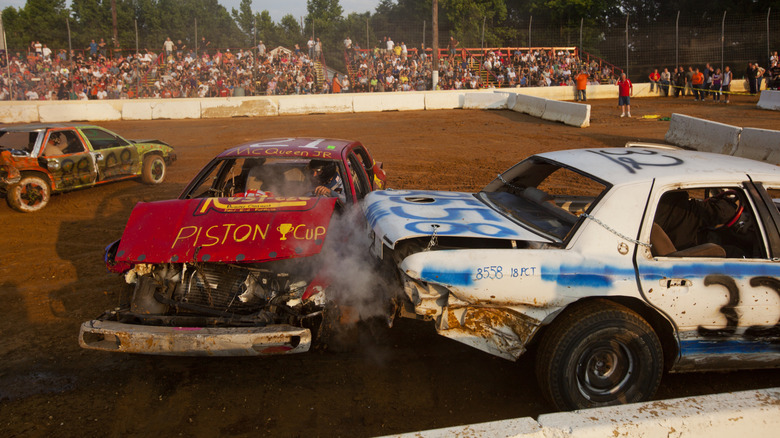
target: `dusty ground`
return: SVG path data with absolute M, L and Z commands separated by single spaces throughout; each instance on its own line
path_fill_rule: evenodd
M 159 138 L 176 146 L 179 158 L 161 187 L 148 187 L 136 181 L 127 181 L 54 197 L 49 207 L 34 215 L 17 214 L 0 203 L 0 432 L 1 436 L 206 436 L 229 435 L 310 436 L 373 436 L 546 413 L 551 409 L 542 402 L 528 357 L 514 364 L 437 336 L 431 324 L 400 320 L 383 341 L 363 340 L 361 349 L 351 353 L 310 353 L 289 357 L 217 359 L 134 356 L 81 350 L 76 342 L 79 324 L 116 305 L 124 281 L 105 271 L 101 260 L 104 246 L 119 237 L 135 202 L 173 198 L 213 155 L 232 145 L 264 137 L 310 136 L 360 139 L 387 169 L 390 187 L 476 191 L 499 172 L 532 153 L 562 148 L 621 146 L 628 140 L 662 141 L 669 122 L 638 118 L 649 113 L 668 117 L 672 111 L 736 125 L 780 129 L 780 113 L 755 109 L 756 99 L 744 97 L 729 105 L 667 99 L 633 99 L 633 119 L 620 119 L 614 101 L 593 101 L 591 128 L 578 129 L 506 111 L 439 111 L 238 119 L 102 123 L 130 138 Z M 657 395 L 659 399 L 734 390 L 780 386 L 780 371 L 666 375 Z

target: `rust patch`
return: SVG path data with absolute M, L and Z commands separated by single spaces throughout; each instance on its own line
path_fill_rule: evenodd
M 516 335 L 521 344 L 527 343 L 540 325 L 538 321 L 517 311 L 505 308 L 472 307 L 458 308 L 449 307 L 446 313 L 446 330 L 459 330 L 467 332 L 471 335 L 486 339 L 496 338 L 498 330 L 507 329 Z M 460 319 L 456 316 L 456 310 L 464 310 Z
M 510 309 L 494 308 L 478 308 L 472 307 L 467 309 L 464 315 L 464 327 L 476 335 L 486 338 L 494 336 L 494 328 L 499 327 L 506 327 L 516 334 L 524 342 L 530 339 L 538 324 L 532 318 Z

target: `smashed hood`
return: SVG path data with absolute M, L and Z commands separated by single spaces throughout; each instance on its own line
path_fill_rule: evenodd
M 137 204 L 131 214 L 116 253 L 116 262 L 151 263 L 218 262 L 235 263 L 258 262 L 314 255 L 321 251 L 335 207 L 337 198 L 207 198 L 203 199 L 173 200 Z
M 369 224 L 378 237 L 392 248 L 401 240 L 416 237 L 431 236 L 434 230 L 437 236 L 446 236 L 551 242 L 512 221 L 480 201 L 472 193 L 433 191 L 386 190 L 370 193 L 366 198 L 364 208 Z

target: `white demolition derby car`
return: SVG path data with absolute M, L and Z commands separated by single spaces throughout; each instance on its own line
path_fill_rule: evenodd
M 507 170 L 477 194 L 427 191 L 380 191 L 369 194 L 364 207 L 373 235 L 372 251 L 385 262 L 402 282 L 399 316 L 435 321 L 438 333 L 502 358 L 516 360 L 531 345 L 537 345 L 536 374 L 544 396 L 558 409 L 575 409 L 641 401 L 652 398 L 665 372 L 780 367 L 780 167 L 740 158 L 689 151 L 658 145 L 634 145 L 624 148 L 568 150 L 535 155 Z

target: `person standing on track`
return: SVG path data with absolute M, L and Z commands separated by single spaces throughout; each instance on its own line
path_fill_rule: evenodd
M 630 98 L 633 93 L 633 86 L 632 82 L 628 79 L 625 73 L 621 73 L 620 79 L 618 80 L 617 84 L 619 91 L 619 95 L 618 106 L 621 106 L 622 109 L 622 113 L 620 117 L 626 117 L 626 114 L 629 118 L 631 117 L 630 106 Z

